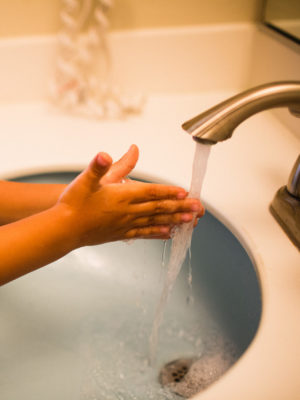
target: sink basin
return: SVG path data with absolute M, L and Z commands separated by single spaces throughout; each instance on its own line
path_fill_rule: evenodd
M 151 241 L 117 242 L 98 246 L 81 248 L 48 266 L 8 284 L 2 288 L 0 294 L 1 400 L 26 400 L 41 399 L 45 400 L 138 399 L 175 399 L 180 398 L 161 386 L 158 379 L 159 372 L 163 365 L 177 358 L 221 355 L 227 369 L 237 361 L 250 345 L 258 328 L 262 308 L 260 286 L 251 258 L 235 236 L 208 211 L 194 231 L 191 249 L 191 259 L 186 260 L 168 303 L 160 333 L 157 355 L 154 365 L 148 365 L 149 339 L 156 306 L 161 292 L 166 260 L 170 246 L 156 240 Z M 54 173 L 23 177 L 15 180 L 31 182 L 69 182 L 76 173 Z M 189 278 L 192 269 L 192 284 Z

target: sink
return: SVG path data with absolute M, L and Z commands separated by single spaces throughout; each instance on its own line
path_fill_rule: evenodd
M 156 240 L 142 240 L 131 242 L 118 242 L 78 249 L 48 266 L 3 286 L 0 293 L 1 400 L 26 400 L 41 399 L 45 400 L 138 399 L 176 399 L 180 397 L 161 386 L 158 378 L 160 369 L 170 361 L 185 357 L 219 357 L 225 364 L 224 372 L 236 363 L 252 342 L 258 328 L 262 309 L 260 285 L 252 259 L 235 236 L 208 210 L 194 231 L 191 249 L 191 258 L 187 257 L 168 303 L 161 328 L 156 361 L 151 367 L 148 362 L 149 339 L 156 306 L 161 292 L 166 261 L 169 251 L 169 244 Z M 59 172 L 23 177 L 14 180 L 25 182 L 69 182 L 77 173 Z M 190 282 L 190 270 L 192 270 L 192 282 Z

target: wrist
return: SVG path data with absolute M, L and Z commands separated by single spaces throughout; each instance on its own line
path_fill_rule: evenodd
M 49 209 L 48 212 L 52 214 L 52 218 L 59 227 L 58 231 L 59 231 L 60 240 L 62 241 L 65 248 L 66 253 L 76 249 L 76 248 L 81 247 L 80 242 L 80 235 L 78 231 L 78 227 L 76 223 L 76 218 L 72 209 L 66 204 L 59 202 Z

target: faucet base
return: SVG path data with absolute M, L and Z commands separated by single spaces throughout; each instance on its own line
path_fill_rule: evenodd
M 279 189 L 275 195 L 273 200 L 270 206 L 270 211 L 271 213 L 291 240 L 300 251 L 300 200 L 290 194 L 285 186 Z

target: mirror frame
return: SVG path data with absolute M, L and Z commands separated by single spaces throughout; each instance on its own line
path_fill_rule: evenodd
M 279 0 L 265 0 L 264 3 L 262 18 L 264 24 L 271 29 L 283 35 L 294 42 L 298 44 L 300 44 L 300 35 L 298 36 L 297 36 L 292 32 L 284 28 L 276 23 L 277 20 L 273 20 L 272 17 L 272 4 Z M 280 0 L 285 2 L 285 7 L 289 0 Z M 293 0 L 290 1 L 290 6 L 292 7 L 293 5 Z M 299 17 L 299 26 L 300 24 L 300 15 Z M 291 14 L 293 11 L 291 8 Z

